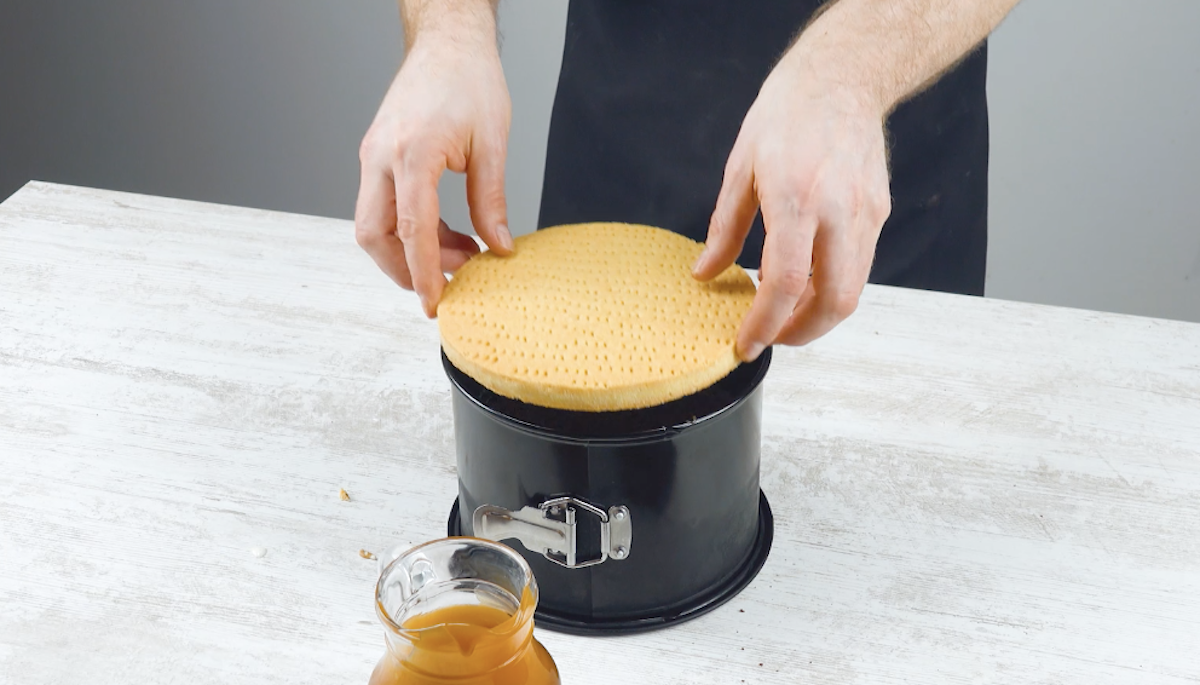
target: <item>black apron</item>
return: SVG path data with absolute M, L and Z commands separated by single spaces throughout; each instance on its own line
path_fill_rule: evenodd
M 539 227 L 590 221 L 619 221 L 660 226 L 703 242 L 722 181 L 723 168 L 744 117 L 770 69 L 821 2 L 817 0 L 735 2 L 731 0 L 571 0 L 562 66 L 551 122 Z M 888 121 L 893 208 L 878 245 L 870 282 L 982 296 L 986 264 L 988 126 L 985 87 L 986 45 L 970 55 L 932 87 L 897 108 Z M 738 262 L 749 269 L 759 266 L 764 234 L 759 215 Z

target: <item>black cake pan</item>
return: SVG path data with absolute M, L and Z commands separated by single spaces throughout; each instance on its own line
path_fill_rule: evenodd
M 747 586 L 765 562 L 772 542 L 773 518 L 759 483 L 762 383 L 772 358 L 769 348 L 755 362 L 743 364 L 708 389 L 656 407 L 618 412 L 577 412 L 538 407 L 494 394 L 452 365 L 443 353 L 443 365 L 451 381 L 459 489 L 448 523 L 448 534 L 484 537 L 509 544 L 531 563 L 541 592 L 536 619 L 540 627 L 577 634 L 623 634 L 665 627 L 711 611 Z

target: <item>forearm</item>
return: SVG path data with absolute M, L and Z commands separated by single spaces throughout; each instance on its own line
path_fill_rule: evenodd
M 496 48 L 496 9 L 499 0 L 399 0 L 403 26 L 406 52 L 410 51 L 422 37 L 445 43 L 449 42 L 468 48 Z
M 1019 0 L 836 0 L 805 29 L 780 64 L 803 70 L 829 87 L 841 89 L 867 106 L 885 115 L 901 102 L 928 85 L 987 37 Z

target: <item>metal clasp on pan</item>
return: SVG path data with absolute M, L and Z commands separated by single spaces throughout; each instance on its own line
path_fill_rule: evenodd
M 548 500 L 535 507 L 527 506 L 516 512 L 498 506 L 482 505 L 475 510 L 472 517 L 474 536 L 498 542 L 510 539 L 519 540 L 527 549 L 543 554 L 548 560 L 567 568 L 584 568 L 597 565 L 611 559 L 618 561 L 629 558 L 632 538 L 631 515 L 626 506 L 613 506 L 606 511 L 578 498 L 567 496 Z M 584 511 L 600 520 L 600 557 L 581 560 L 577 557 L 578 544 L 577 511 Z

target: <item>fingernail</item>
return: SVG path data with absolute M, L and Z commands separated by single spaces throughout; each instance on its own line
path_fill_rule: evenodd
M 428 318 L 432 318 L 433 312 L 429 305 L 429 301 L 424 295 L 420 296 L 422 309 Z
M 511 252 L 514 248 L 513 239 L 509 230 L 505 224 L 499 224 L 496 228 L 496 232 L 499 243 L 504 249 Z
M 699 274 L 705 266 L 710 254 L 708 248 L 705 248 L 692 267 L 692 271 L 693 275 Z
M 763 344 L 756 342 L 749 345 L 742 356 L 744 362 L 751 362 L 757 359 L 761 354 L 765 348 Z

